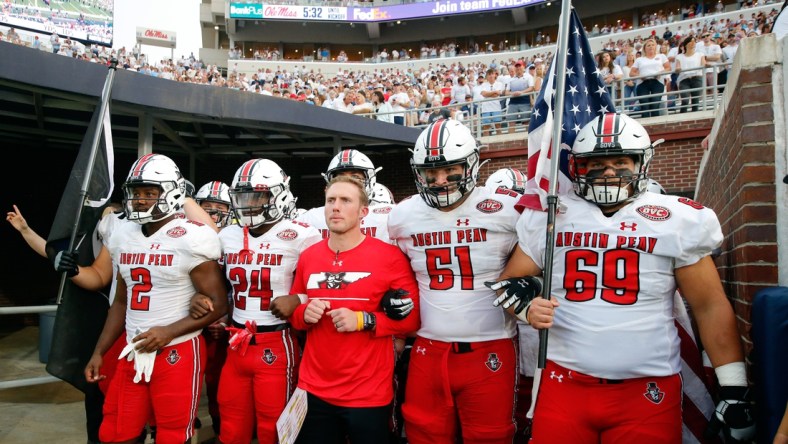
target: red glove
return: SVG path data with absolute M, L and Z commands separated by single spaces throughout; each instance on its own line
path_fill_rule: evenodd
M 257 325 L 255 321 L 251 320 L 246 322 L 246 328 L 242 329 L 228 326 L 226 329 L 231 335 L 229 342 L 230 349 L 238 351 L 242 357 L 245 355 L 253 337 L 257 330 Z

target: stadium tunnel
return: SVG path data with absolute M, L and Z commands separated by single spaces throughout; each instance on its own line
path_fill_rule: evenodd
M 291 176 L 291 185 L 300 207 L 309 208 L 321 205 L 324 182 L 322 175 L 331 158 L 339 149 L 351 147 L 364 151 L 376 165 L 397 165 L 380 172 L 379 180 L 399 192 L 398 199 L 415 192 L 408 164 L 409 152 L 421 130 L 382 122 L 297 102 L 221 88 L 179 83 L 119 69 L 115 75 L 110 106 L 115 159 L 113 200 L 120 201 L 120 187 L 133 161 L 142 153 L 153 151 L 170 156 L 197 187 L 211 180 L 230 182 L 235 171 L 246 160 L 259 157 L 274 160 Z M 11 212 L 15 203 L 33 229 L 46 238 L 73 164 L 106 79 L 108 67 L 0 42 L 0 133 L 5 155 L 0 208 Z M 51 297 L 58 278 L 47 261 L 37 256 L 7 222 L 3 241 L 10 253 L 0 259 L 0 305 L 26 305 L 44 303 Z

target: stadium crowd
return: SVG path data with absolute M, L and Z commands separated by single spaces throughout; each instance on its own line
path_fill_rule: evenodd
M 424 69 L 378 68 L 371 64 L 370 69 L 358 71 L 341 70 L 332 76 L 305 66 L 293 69 L 260 69 L 252 74 L 240 72 L 235 63 L 225 72 L 215 65 L 205 64 L 194 56 L 156 61 L 150 60 L 138 47 L 114 49 L 93 45 L 88 47 L 53 33 L 49 39 L 49 46 L 58 54 L 95 63 L 105 63 L 111 58 L 117 58 L 124 69 L 175 81 L 221 87 L 287 99 L 410 126 L 427 124 L 442 114 L 465 119 L 480 112 L 495 115 L 512 114 L 512 101 L 518 106 L 514 120 L 526 120 L 553 54 L 546 50 L 520 61 L 501 52 L 502 58 L 489 63 L 452 61 L 452 56 L 468 52 L 453 43 L 437 47 L 424 45 L 420 51 L 421 58 L 437 58 Z M 610 37 L 597 57 L 600 71 L 616 97 L 625 97 L 625 110 L 645 116 L 664 114 L 670 109 L 685 111 L 697 103 L 699 93 L 696 79 L 702 66 L 706 66 L 706 85 L 723 85 L 727 76 L 726 70 L 719 68 L 712 72 L 711 66 L 731 61 L 742 39 L 768 33 L 778 12 L 776 8 L 767 13 L 740 13 L 737 19 L 717 19 L 712 15 L 698 17 L 695 8 L 683 8 L 682 16 L 699 18 L 683 30 L 680 25 L 674 33 L 667 27 L 661 36 L 655 31 L 633 38 L 615 38 L 618 29 L 607 25 L 598 30 L 600 34 L 610 33 Z M 695 51 L 704 57 L 702 61 L 677 63 L 685 54 L 688 36 L 696 38 Z M 646 24 L 671 23 L 671 16 L 660 12 L 643 16 Z M 378 56 L 380 60 L 401 60 L 409 52 L 384 49 Z M 24 44 L 12 27 L 6 34 L 0 33 L 0 40 Z M 276 49 L 256 52 L 256 58 L 277 60 L 280 56 Z M 643 63 L 660 59 L 663 68 L 655 70 L 643 69 Z M 680 96 L 681 82 L 689 79 L 694 90 Z M 629 79 L 653 74 L 660 79 L 649 87 L 647 78 Z M 637 97 L 673 91 L 677 94 L 642 99 Z M 654 41 L 656 52 L 647 54 L 645 50 L 649 41 Z M 328 59 L 328 51 L 321 47 L 318 52 L 320 59 Z M 30 46 L 41 49 L 41 41 L 37 36 Z M 697 70 L 681 74 L 677 70 L 681 68 Z M 594 35 L 598 28 L 595 24 L 589 34 Z M 511 99 L 524 93 L 528 98 Z M 486 100 L 496 96 L 502 100 Z

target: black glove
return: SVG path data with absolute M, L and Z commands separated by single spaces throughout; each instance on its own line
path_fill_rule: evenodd
M 520 314 L 536 296 L 540 294 L 542 290 L 542 282 L 540 278 L 529 276 L 526 277 L 512 278 L 496 282 L 485 282 L 486 286 L 495 291 L 501 289 L 505 289 L 504 293 L 497 297 L 493 303 L 495 307 L 502 306 L 505 310 L 514 305 L 514 314 Z
M 381 306 L 387 317 L 393 320 L 401 320 L 407 317 L 414 307 L 413 299 L 406 297 L 410 293 L 402 289 L 392 290 L 391 289 L 386 292 L 381 300 Z
M 735 442 L 741 442 L 748 443 L 752 441 L 755 435 L 755 423 L 748 388 L 737 386 L 721 386 L 719 393 L 719 402 L 704 434 L 707 439 L 716 436 L 722 428 L 725 436 Z
M 193 184 L 193 183 L 188 180 L 184 179 L 185 183 L 185 189 L 186 197 L 188 197 L 193 198 L 193 197 L 195 193 L 195 188 Z
M 57 272 L 66 272 L 68 277 L 73 277 L 79 274 L 79 270 L 77 260 L 79 255 L 77 251 L 59 251 L 54 260 L 54 266 Z

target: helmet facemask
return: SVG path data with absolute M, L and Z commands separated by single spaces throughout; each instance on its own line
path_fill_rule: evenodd
M 264 186 L 251 187 L 239 186 L 230 190 L 230 194 L 234 212 L 237 218 L 239 225 L 254 228 L 266 224 L 272 224 L 277 222 L 284 217 L 286 204 L 285 199 L 285 193 L 287 190 L 287 184 L 278 184 L 270 187 Z
M 212 181 L 202 186 L 197 192 L 193 198 L 214 221 L 219 228 L 226 226 L 231 219 L 231 203 L 229 193 L 229 188 L 226 184 L 219 181 Z M 223 205 L 226 209 L 218 208 L 216 204 Z M 202 205 L 206 203 L 214 205 Z
M 474 152 L 469 156 L 460 160 L 439 165 L 431 164 L 419 165 L 411 164 L 416 181 L 416 185 L 420 195 L 427 205 L 434 208 L 445 208 L 454 204 L 475 187 L 480 165 L 478 152 Z M 428 170 L 450 167 L 456 165 L 462 166 L 462 173 L 447 176 L 447 185 L 433 186 L 430 181 L 434 180 L 429 177 Z
M 274 161 L 266 159 L 254 159 L 246 162 L 236 173 L 229 193 L 233 211 L 239 225 L 254 228 L 262 225 L 276 223 L 284 217 L 287 207 L 287 201 L 286 197 L 289 193 L 289 178 Z
M 182 210 L 186 195 L 186 183 L 177 166 L 171 159 L 163 155 L 150 153 L 141 157 L 133 164 L 125 182 L 122 187 L 124 194 L 124 207 L 128 220 L 141 224 L 160 221 L 177 212 Z M 154 200 L 143 196 L 135 196 L 135 188 L 144 187 L 157 187 L 160 192 L 158 200 L 143 211 L 138 211 L 140 206 L 135 204 L 142 201 L 150 202 Z
M 578 134 L 573 144 L 570 156 L 569 172 L 573 180 L 575 193 L 582 198 L 601 207 L 611 207 L 632 201 L 647 189 L 648 171 L 655 148 L 662 140 L 652 143 L 646 130 L 640 123 L 625 114 L 615 113 L 607 113 L 597 117 L 583 127 Z M 603 177 L 608 169 L 614 169 L 614 175 Z M 614 157 L 622 160 L 614 162 L 610 158 Z
M 574 178 L 575 191 L 582 198 L 603 207 L 616 205 L 630 201 L 646 190 L 648 180 L 647 174 L 648 161 L 651 157 L 652 147 L 641 150 L 613 151 L 596 152 L 589 154 L 573 154 L 570 167 Z M 608 167 L 593 169 L 587 168 L 588 163 L 595 159 L 623 156 L 631 158 L 634 164 L 634 171 L 627 168 L 616 168 L 614 176 L 603 176 Z
M 480 167 L 480 150 L 477 142 L 468 128 L 458 121 L 440 119 L 424 129 L 418 138 L 412 151 L 411 164 L 417 188 L 422 198 L 428 206 L 435 208 L 451 207 L 458 202 L 476 186 Z M 454 173 L 446 179 L 448 184 L 437 186 L 430 182 L 429 170 L 450 168 L 454 166 L 461 166 L 461 172 Z
M 167 181 L 167 182 L 154 183 L 138 182 L 134 181 L 124 183 L 123 187 L 124 197 L 124 206 L 126 214 L 128 220 L 142 225 L 152 222 L 157 222 L 166 218 L 176 211 L 180 209 L 182 205 L 178 204 L 173 205 L 173 195 L 185 193 L 185 191 L 181 190 L 176 182 Z M 139 211 L 136 204 L 143 201 L 151 202 L 153 200 L 143 197 L 137 197 L 134 190 L 140 187 L 155 187 L 159 188 L 160 192 L 158 199 L 154 202 L 144 211 Z
M 227 211 L 217 208 L 204 208 L 203 206 L 203 210 L 214 220 L 217 227 L 220 228 L 226 226 L 229 222 L 231 218 L 231 212 L 228 207 Z M 201 207 L 203 202 L 213 202 L 217 203 L 224 204 L 224 202 L 214 201 L 206 199 L 200 202 Z

